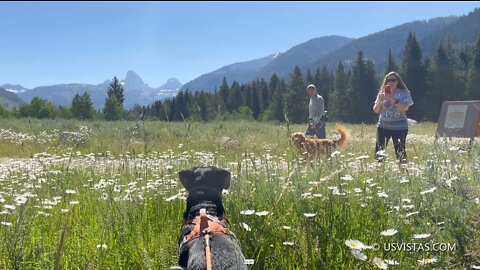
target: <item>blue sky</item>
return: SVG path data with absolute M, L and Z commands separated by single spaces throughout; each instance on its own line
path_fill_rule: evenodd
M 336 35 L 357 38 L 408 22 L 452 15 L 465 15 L 480 6 L 478 2 L 0 2 L 0 84 L 20 84 L 26 88 L 64 83 L 79 83 L 98 84 L 115 76 L 124 79 L 126 72 L 132 70 L 139 74 L 151 87 L 158 87 L 173 76 L 185 83 L 201 75 L 233 63 L 247 61 L 266 56 L 275 52 L 283 52 L 296 45 L 321 36 Z

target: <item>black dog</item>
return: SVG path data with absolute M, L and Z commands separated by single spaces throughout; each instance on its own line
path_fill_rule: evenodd
M 244 263 L 245 259 L 238 242 L 234 234 L 228 230 L 226 222 L 223 218 L 224 212 L 224 208 L 222 202 L 222 190 L 230 187 L 230 172 L 211 166 L 209 167 L 197 167 L 179 172 L 179 177 L 182 184 L 189 193 L 187 200 L 187 206 L 184 215 L 184 224 L 179 241 L 179 265 L 185 268 L 194 270 L 207 269 L 207 261 L 211 260 L 211 266 L 213 270 L 242 269 L 247 269 Z M 206 209 L 206 215 L 200 213 L 202 209 Z M 205 248 L 209 244 L 209 251 Z M 210 250 L 211 256 L 208 255 Z

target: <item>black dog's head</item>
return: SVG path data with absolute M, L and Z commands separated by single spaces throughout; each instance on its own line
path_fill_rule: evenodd
M 222 202 L 222 189 L 229 189 L 231 173 L 226 170 L 211 166 L 207 167 L 195 167 L 188 170 L 179 171 L 179 177 L 182 184 L 189 193 L 187 200 L 187 208 L 184 214 L 184 220 L 190 219 L 196 216 L 201 208 L 206 208 L 211 214 L 219 216 L 223 215 L 224 209 Z

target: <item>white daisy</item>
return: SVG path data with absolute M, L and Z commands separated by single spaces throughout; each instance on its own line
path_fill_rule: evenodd
M 349 248 L 354 249 L 360 250 L 365 249 L 365 244 L 364 244 L 358 240 L 346 240 L 345 243 Z
M 251 215 L 255 213 L 255 210 L 243 210 L 245 211 L 241 211 L 240 214 L 245 215 Z
M 387 264 L 381 259 L 377 257 L 375 257 L 374 260 L 375 265 L 380 269 L 388 269 L 388 264 Z
M 377 193 L 378 198 L 379 197 L 388 198 L 389 197 L 387 193 L 386 195 L 386 193 L 382 191 L 382 192 Z
M 304 213 L 304 216 L 308 218 L 310 218 L 316 216 L 316 214 L 314 213 Z
M 177 194 L 172 196 L 168 198 L 166 198 L 167 203 L 168 202 L 171 201 L 179 197 L 180 194 Z
M 359 250 L 355 249 L 351 249 L 350 252 L 351 250 L 352 255 L 356 258 L 360 260 L 365 261 L 367 260 L 367 256 L 364 254 Z
M 251 231 L 251 230 L 250 226 L 245 223 L 241 223 L 241 226 L 247 231 Z
M 102 245 L 98 244 L 100 245 L 96 245 L 97 250 L 98 249 L 102 248 L 103 249 L 107 249 L 107 245 L 105 244 L 100 244 Z
M 400 263 L 398 261 L 385 259 L 384 262 L 385 262 L 390 265 L 400 265 Z
M 14 210 L 17 208 L 15 206 L 11 205 L 5 205 L 3 206 L 7 209 Z
M 411 212 L 406 214 L 406 217 L 409 217 L 413 215 L 419 214 L 419 211 L 414 211 L 416 212 Z
M 260 212 L 256 212 L 255 214 L 258 216 L 265 216 L 269 214 L 269 212 L 267 211 L 264 211 Z
M 433 187 L 429 189 L 424 191 L 420 192 L 421 195 L 423 195 L 434 192 L 437 188 L 435 187 Z
M 408 183 L 409 181 L 406 177 L 402 177 L 399 181 L 400 184 L 404 183 Z
M 341 153 L 339 151 L 335 151 L 333 152 L 332 152 L 331 156 L 332 158 L 340 155 Z
M 416 260 L 418 261 L 420 265 L 425 265 L 439 261 L 434 257 L 430 258 L 425 258 L 421 260 Z
M 391 236 L 395 235 L 398 231 L 395 229 L 390 229 L 388 230 L 383 231 L 382 230 L 381 235 L 386 236 Z
M 421 239 L 430 237 L 430 234 L 414 234 L 413 238 L 416 239 Z

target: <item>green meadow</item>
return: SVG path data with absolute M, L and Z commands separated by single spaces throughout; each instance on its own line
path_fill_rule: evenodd
M 177 264 L 177 248 L 187 193 L 178 181 L 178 171 L 196 166 L 211 165 L 229 170 L 232 175 L 230 190 L 224 192 L 224 203 L 231 230 L 236 233 L 246 258 L 254 261 L 250 269 L 480 269 L 480 142 L 457 138 L 434 140 L 436 123 L 421 123 L 410 126 L 407 142 L 408 163 L 400 165 L 396 162 L 392 142 L 388 145 L 384 162 L 374 161 L 375 125 L 345 125 L 352 135 L 347 148 L 322 159 L 304 160 L 290 142 L 290 133 L 305 130 L 306 125 L 270 124 L 255 122 L 177 122 L 85 121 L 22 119 L 0 120 L 0 269 L 168 269 Z M 327 137 L 338 137 L 334 123 L 327 123 Z

